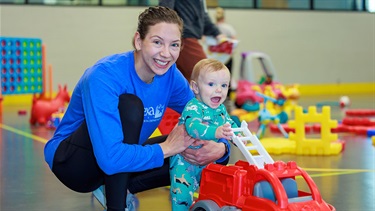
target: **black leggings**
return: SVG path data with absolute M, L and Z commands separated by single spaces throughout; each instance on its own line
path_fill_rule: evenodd
M 99 167 L 93 152 L 90 136 L 89 136 L 86 122 L 84 121 L 76 131 L 59 145 L 55 154 L 52 171 L 62 183 L 72 190 L 79 192 L 92 192 L 105 183 L 107 206 L 108 211 L 120 210 L 123 211 L 126 206 L 126 200 L 127 188 L 132 193 L 136 193 L 158 187 L 166 186 L 170 184 L 169 177 L 169 159 L 165 159 L 164 164 L 162 167 L 146 171 L 134 173 L 120 173 L 112 175 L 106 175 Z M 130 144 L 138 144 L 139 137 L 143 122 L 144 109 L 143 104 L 139 98 L 133 95 L 123 94 L 120 98 L 118 107 L 122 124 L 123 131 L 126 131 L 123 142 Z M 146 140 L 145 144 L 149 144 L 160 143 L 166 140 L 166 135 Z
M 170 185 L 169 168 L 169 158 L 165 159 L 163 166 L 145 171 L 141 172 L 125 173 L 120 173 L 112 175 L 107 175 L 102 171 L 98 165 L 94 155 L 90 137 L 88 131 L 85 120 L 80 127 L 70 136 L 62 142 L 57 149 L 54 158 L 52 171 L 61 182 L 69 188 L 78 192 L 92 192 L 105 183 L 107 207 L 107 211 L 115 211 L 119 210 L 123 211 L 126 206 L 126 199 L 127 189 L 132 193 L 136 193 L 151 189 Z M 136 96 L 128 94 L 123 94 L 120 97 L 118 106 L 123 129 L 124 133 L 124 143 L 133 144 L 138 144 L 139 137 L 143 122 L 144 108 L 143 104 L 140 99 Z M 161 136 L 149 139 L 143 145 L 150 144 L 160 143 L 166 140 L 167 136 Z M 228 159 L 220 164 L 228 164 L 229 157 Z

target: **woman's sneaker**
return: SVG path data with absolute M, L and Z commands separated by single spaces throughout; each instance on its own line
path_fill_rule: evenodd
M 138 210 L 139 206 L 139 199 L 133 194 L 128 191 L 127 194 L 126 203 L 127 207 L 126 210 L 129 211 L 134 211 Z
M 139 199 L 133 194 L 128 191 L 127 194 L 126 202 L 127 208 L 126 207 L 125 211 L 137 211 L 137 210 L 139 207 Z M 105 189 L 104 184 L 97 189 L 92 192 L 94 197 L 95 197 L 102 206 L 106 209 L 106 204 Z
M 95 197 L 102 206 L 106 209 L 107 207 L 106 208 L 106 204 L 105 189 L 103 184 L 102 186 L 101 186 L 97 189 L 92 192 L 94 197 Z

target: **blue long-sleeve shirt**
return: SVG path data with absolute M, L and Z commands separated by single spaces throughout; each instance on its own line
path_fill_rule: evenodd
M 113 174 L 123 172 L 134 172 L 141 171 L 162 166 L 164 159 L 163 153 L 161 147 L 156 144 L 147 146 L 124 144 L 122 128 L 118 108 L 119 96 L 126 93 L 133 94 L 139 97 L 142 101 L 144 105 L 144 121 L 139 140 L 139 144 L 143 144 L 158 126 L 167 106 L 181 113 L 187 102 L 194 97 L 187 81 L 177 68 L 175 64 L 162 76 L 155 76 L 151 84 L 144 83 L 139 77 L 136 72 L 134 62 L 134 53 L 131 51 L 119 54 L 111 55 L 100 60 L 91 67 L 86 70 L 78 82 L 74 90 L 68 107 L 61 122 L 58 126 L 53 137 L 47 143 L 44 150 L 45 154 L 45 159 L 51 169 L 53 164 L 53 158 L 57 148 L 62 141 L 68 137 L 86 120 L 95 156 L 101 169 L 107 174 Z

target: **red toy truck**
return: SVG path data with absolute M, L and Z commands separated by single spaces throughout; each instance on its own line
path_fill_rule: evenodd
M 241 128 L 235 129 L 235 132 L 239 131 L 243 133 L 244 137 L 234 137 L 234 141 L 238 147 L 245 156 L 248 162 L 242 161 L 237 162 L 232 166 L 225 166 L 217 164 L 209 164 L 202 172 L 201 184 L 198 198 L 189 209 L 195 211 L 231 211 L 235 210 L 252 211 L 268 210 L 285 211 L 298 211 L 296 210 L 311 211 L 315 210 L 324 211 L 331 211 L 336 209 L 333 206 L 325 202 L 322 198 L 316 185 L 310 176 L 293 161 L 286 163 L 279 161 L 274 162 L 255 135 L 251 134 L 247 127 L 247 123 L 243 121 Z M 296 176 L 302 177 L 310 191 L 304 191 L 297 189 Z M 251 142 L 248 146 L 244 146 L 242 140 L 246 140 Z M 250 151 L 258 151 L 258 155 L 252 155 Z

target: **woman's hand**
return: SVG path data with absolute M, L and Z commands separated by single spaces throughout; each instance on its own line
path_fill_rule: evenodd
M 180 154 L 185 158 L 185 160 L 192 164 L 197 165 L 206 165 L 210 163 L 214 162 L 222 157 L 225 153 L 225 145 L 222 143 L 218 143 L 214 141 L 210 141 L 206 140 L 205 141 L 199 140 L 195 140 L 194 146 L 195 145 L 201 145 L 203 146 L 199 149 L 192 149 L 188 148 Z
M 168 136 L 166 140 L 162 143 L 159 144 L 161 147 L 164 154 L 164 158 L 166 158 L 179 153 L 183 151 L 195 141 L 193 138 L 188 135 L 185 129 L 185 125 L 179 125 L 174 128 Z

